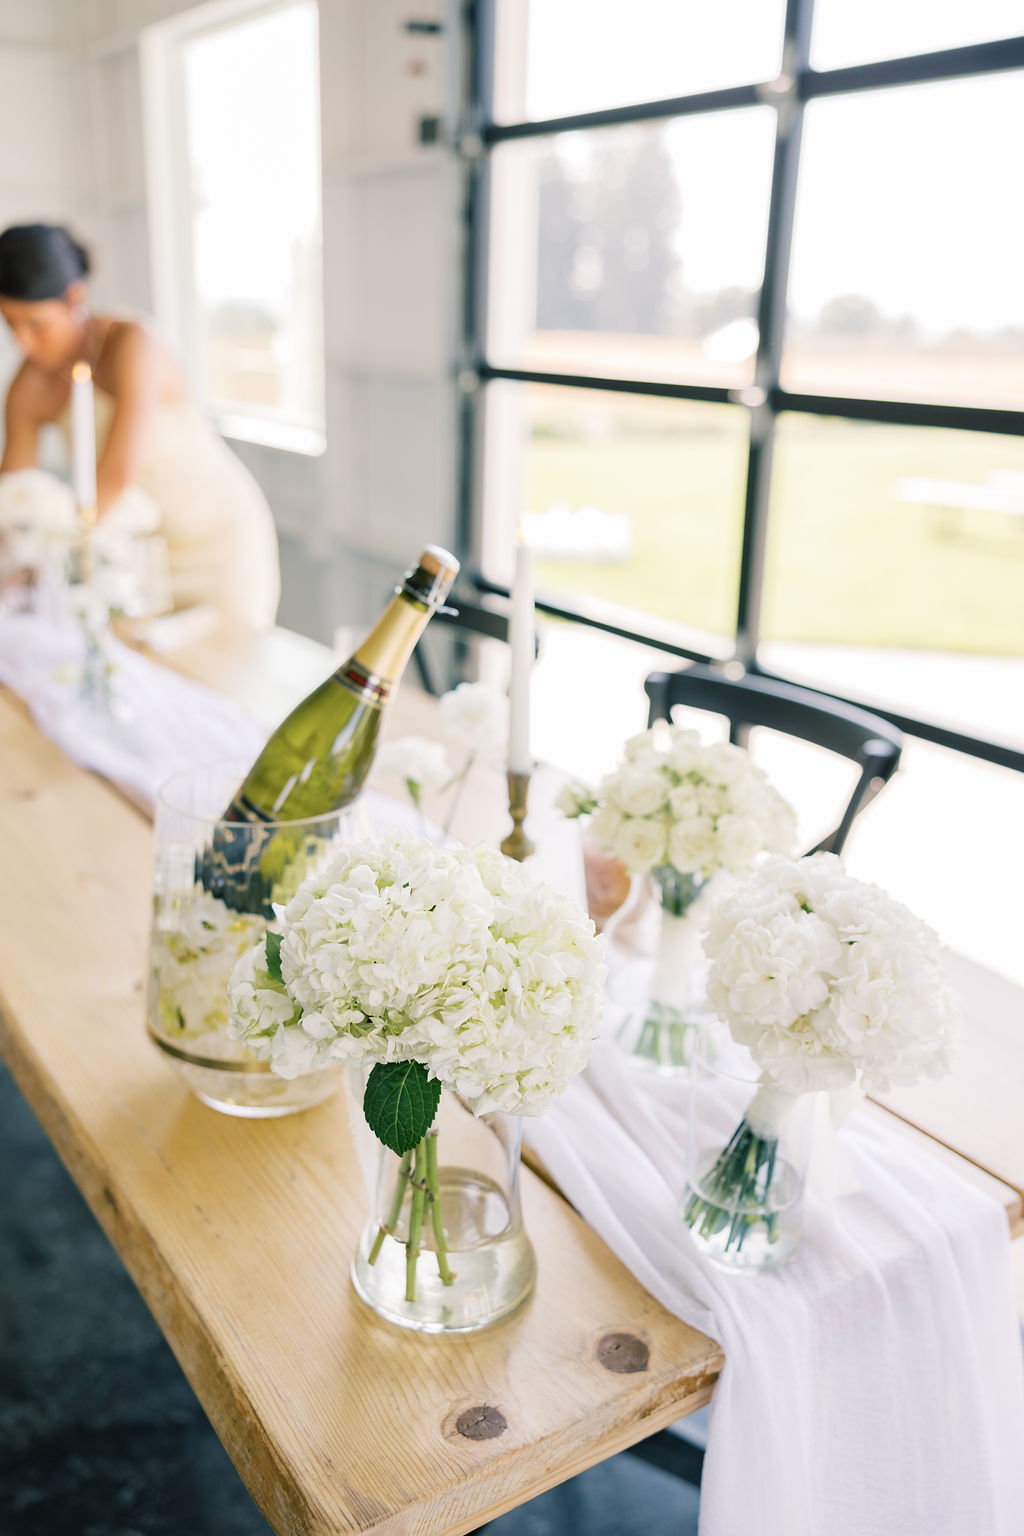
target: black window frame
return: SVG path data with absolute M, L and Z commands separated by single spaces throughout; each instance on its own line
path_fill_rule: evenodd
M 1024 90 L 1024 36 L 822 71 L 810 68 L 809 53 L 814 0 L 786 0 L 781 74 L 774 80 L 540 120 L 499 123 L 493 119 L 494 0 L 470 0 L 464 9 L 462 109 L 455 145 L 463 166 L 464 280 L 458 386 L 461 396 L 458 536 L 464 552 L 473 548 L 481 442 L 479 408 L 482 392 L 492 382 L 509 381 L 736 405 L 749 411 L 749 439 L 734 656 L 749 672 L 777 676 L 759 665 L 758 650 L 772 463 L 778 415 L 785 412 L 870 422 L 1024 436 L 1024 410 L 789 392 L 779 382 L 804 109 L 807 102 L 827 96 L 1020 71 Z M 489 155 L 498 144 L 564 132 L 718 112 L 768 103 L 777 109 L 763 280 L 757 304 L 758 341 L 753 384 L 736 388 L 512 368 L 492 364 L 485 355 L 485 296 L 488 270 Z M 893 722 L 909 735 L 1024 773 L 1024 752 L 1007 743 L 976 736 L 860 699 L 815 688 L 815 692 L 863 707 Z M 567 602 L 538 596 L 537 609 L 696 661 L 723 660 L 596 616 Z M 500 584 L 482 580 L 480 585 L 496 594 L 508 592 Z

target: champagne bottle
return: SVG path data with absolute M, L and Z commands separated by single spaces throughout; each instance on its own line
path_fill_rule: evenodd
M 358 795 L 373 761 L 384 707 L 431 615 L 443 604 L 459 570 L 459 562 L 445 550 L 428 545 L 415 568 L 407 574 L 375 627 L 348 660 L 291 711 L 267 742 L 224 813 L 222 821 L 242 824 L 301 821 L 344 807 Z M 197 876 L 205 888 L 236 910 L 270 913 L 271 889 L 307 839 L 284 828 L 261 837 L 248 825 L 240 825 L 237 835 L 221 824 L 210 846 L 197 857 Z

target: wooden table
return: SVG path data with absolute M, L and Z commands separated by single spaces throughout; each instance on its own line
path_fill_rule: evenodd
M 874 1113 L 1004 1204 L 1014 1235 L 1024 1235 L 1024 1135 L 1020 1105 L 1024 1079 L 1024 990 L 962 956 L 951 956 L 948 969 L 965 1005 L 964 1040 L 952 1073 L 946 1079 L 888 1093 L 859 1113 Z M 279 629 L 254 641 L 223 632 L 200 645 L 176 652 L 169 662 L 187 675 L 206 680 L 250 709 L 270 727 L 332 667 L 331 651 L 315 642 Z M 508 827 L 500 775 L 477 770 L 461 806 L 458 831 L 464 836 L 498 841 Z M 436 702 L 404 683 L 384 728 L 386 735 L 409 734 L 437 737 Z
M 348 1282 L 348 1263 L 366 1212 L 342 1098 L 299 1116 L 256 1124 L 215 1114 L 193 1099 L 144 1036 L 144 997 L 151 880 L 151 832 L 147 821 L 110 786 L 76 767 L 36 731 L 19 702 L 0 690 L 0 815 L 5 879 L 0 882 L 0 1044 L 19 1085 L 141 1290 L 250 1491 L 277 1532 L 305 1536 L 366 1531 L 458 1536 L 706 1403 L 723 1361 L 717 1346 L 663 1311 L 543 1180 L 524 1169 L 524 1214 L 540 1262 L 537 1293 L 519 1314 L 475 1336 L 426 1339 L 390 1328 L 361 1305 Z M 210 681 L 271 724 L 330 668 L 326 649 L 279 632 L 252 643 L 222 635 L 174 656 L 177 668 Z M 430 732 L 434 705 L 404 688 L 388 730 Z M 1020 1221 L 1020 1191 L 998 1181 L 998 1170 L 967 1167 Z M 487 792 L 466 807 L 470 833 L 493 833 L 494 798 Z M 920 1131 L 907 1123 L 904 1133 L 931 1147 Z
M 304 1115 L 252 1123 L 213 1113 L 192 1097 L 145 1037 L 144 998 L 151 883 L 151 831 L 147 821 L 110 786 L 75 766 L 37 732 L 19 703 L 0 690 L 0 833 L 5 877 L 0 883 L 0 1042 L 12 1073 L 137 1284 L 256 1502 L 281 1536 L 315 1536 L 364 1531 L 458 1536 L 705 1404 L 723 1361 L 717 1346 L 661 1309 L 557 1194 L 526 1169 L 523 1176 L 524 1219 L 538 1254 L 538 1290 L 519 1314 L 475 1336 L 427 1339 L 387 1326 L 357 1300 L 347 1270 L 366 1211 L 342 1096 Z

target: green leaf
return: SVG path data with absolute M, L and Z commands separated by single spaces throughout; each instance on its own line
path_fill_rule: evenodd
M 439 1081 L 429 1079 L 426 1068 L 418 1062 L 377 1063 L 370 1073 L 363 1100 L 364 1116 L 370 1128 L 381 1142 L 399 1156 L 416 1147 L 426 1134 L 434 1120 L 440 1100 L 441 1086 Z
M 283 984 L 280 954 L 282 942 L 282 934 L 269 931 L 266 934 L 266 946 L 267 973 L 277 981 Z

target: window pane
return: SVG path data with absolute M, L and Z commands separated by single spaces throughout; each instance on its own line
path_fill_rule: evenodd
M 250 415 L 267 415 L 300 425 L 323 428 L 322 312 L 320 266 L 319 119 L 316 5 L 302 0 L 291 7 L 193 39 L 183 46 L 183 59 L 193 222 L 193 253 L 198 335 L 207 402 Z
M 1024 743 L 1024 720 L 1018 702 L 1024 694 L 1024 443 L 1015 437 L 858 423 L 786 413 L 779 422 L 767 556 L 764 621 L 761 660 L 772 669 L 863 700 L 875 700 L 974 734 Z
M 733 385 L 752 378 L 757 290 L 762 276 L 775 114 L 765 107 L 646 125 L 558 135 L 500 146 L 493 155 L 489 355 L 495 363 L 542 370 Z
M 967 45 L 1018 35 L 1024 30 L 1021 0 L 940 0 L 856 0 L 815 0 L 811 54 L 812 68 L 823 70 Z
M 1024 135 L 1024 71 L 1000 76 L 818 100 L 808 106 L 799 186 L 789 298 L 790 321 L 781 380 L 791 390 L 1020 407 L 1024 354 L 1024 283 L 1021 279 L 1021 252 L 1024 248 L 1024 200 L 1016 192 L 1010 157 Z
M 538 590 L 597 599 L 631 610 L 639 628 L 651 629 L 650 618 L 664 621 L 698 649 L 707 635 L 733 636 L 747 444 L 746 413 L 739 408 L 533 385 L 493 384 L 488 389 L 491 486 L 487 509 L 491 566 L 495 578 L 505 574 L 514 521 L 519 518 L 534 554 Z
M 696 93 L 774 78 L 780 71 L 785 0 L 718 0 L 712 5 L 673 0 L 597 0 L 498 0 L 495 58 L 495 115 L 498 121 L 534 120 Z

